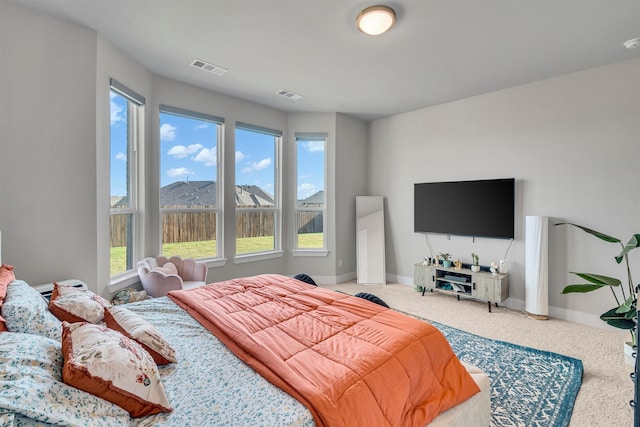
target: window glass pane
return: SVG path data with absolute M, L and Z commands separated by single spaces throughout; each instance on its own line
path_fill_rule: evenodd
M 324 248 L 323 217 L 323 212 L 298 210 L 297 215 L 298 232 L 297 239 L 297 248 L 320 249 Z
M 135 159 L 132 147 L 135 134 L 134 116 L 138 107 L 123 96 L 111 91 L 110 96 L 110 209 L 110 277 L 133 269 L 133 262 L 134 220 L 132 211 L 135 207 L 134 205 L 132 177 L 135 172 Z
M 110 217 L 111 235 L 110 266 L 110 275 L 112 276 L 123 273 L 133 268 L 132 240 L 133 238 L 132 228 L 133 224 L 133 214 L 112 214 Z
M 255 211 L 239 211 L 236 215 L 236 253 L 251 253 L 275 250 L 275 237 L 274 211 L 263 211 L 257 210 Z
M 198 118 L 161 112 L 160 117 L 160 155 L 161 177 L 160 200 L 162 231 L 162 253 L 166 255 L 179 255 L 184 257 L 203 258 L 217 256 L 218 185 L 217 181 L 218 169 L 218 146 L 219 124 Z
M 308 140 L 297 138 L 297 182 L 296 215 L 297 226 L 296 241 L 296 248 L 303 249 L 320 249 L 325 247 L 323 215 L 325 207 L 325 155 L 326 139 L 316 139 Z
M 276 249 L 276 222 L 277 200 L 275 192 L 277 187 L 276 166 L 277 141 L 279 137 L 274 135 L 241 128 L 236 128 L 236 185 L 235 190 L 237 214 L 236 219 L 236 254 L 268 251 Z
M 110 96 L 111 100 L 110 133 L 110 179 L 111 208 L 130 208 L 130 192 L 129 177 L 130 162 L 129 143 L 129 115 L 128 100 L 115 92 L 111 91 Z
M 325 141 L 313 141 L 297 140 L 297 207 L 303 207 L 312 205 L 315 207 L 324 208 L 324 203 L 325 160 Z

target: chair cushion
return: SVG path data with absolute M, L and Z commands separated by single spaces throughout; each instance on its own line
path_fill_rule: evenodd
M 183 289 L 193 289 L 198 287 L 203 286 L 207 283 L 203 281 L 183 281 Z
M 154 271 L 159 271 L 164 273 L 165 274 L 169 275 L 171 274 L 176 275 L 178 274 L 178 270 L 176 266 L 172 262 L 168 262 L 161 266 L 162 267 L 159 266 L 152 269 Z

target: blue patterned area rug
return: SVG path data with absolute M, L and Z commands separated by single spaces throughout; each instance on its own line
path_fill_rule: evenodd
M 562 355 L 486 338 L 435 322 L 428 321 L 445 335 L 459 359 L 482 369 L 490 377 L 491 399 L 491 426 L 496 427 L 528 426 L 543 427 L 565 427 L 569 425 L 574 403 L 582 382 L 583 366 L 580 360 Z

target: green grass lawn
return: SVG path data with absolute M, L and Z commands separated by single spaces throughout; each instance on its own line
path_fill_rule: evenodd
M 183 257 L 199 258 L 216 257 L 216 240 L 209 241 L 174 243 L 167 243 L 162 245 L 162 253 L 167 256 L 176 255 Z M 263 236 L 265 237 L 241 238 L 237 239 L 236 244 L 236 254 L 244 254 L 268 251 L 273 249 L 273 236 Z M 126 247 L 112 247 L 110 253 L 110 273 L 112 276 L 126 271 Z M 323 233 L 308 233 L 299 235 L 299 247 L 304 248 L 312 248 L 314 249 L 323 247 Z M 132 267 L 135 268 L 135 261 Z

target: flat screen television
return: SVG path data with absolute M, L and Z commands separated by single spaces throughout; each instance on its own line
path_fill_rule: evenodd
M 414 184 L 414 231 L 420 233 L 434 233 L 467 236 L 514 239 L 515 178 L 484 180 L 418 183 Z

